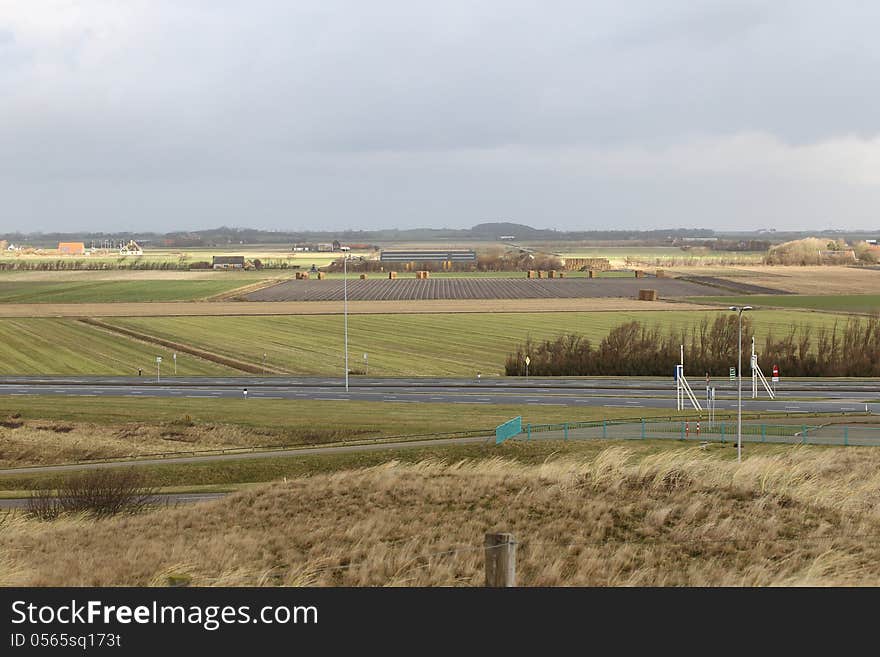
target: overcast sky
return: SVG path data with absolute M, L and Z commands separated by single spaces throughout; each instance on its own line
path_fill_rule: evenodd
M 880 227 L 880 38 L 880 2 L 858 1 L 542 0 L 273 0 L 0 0 L 0 231 L 197 229 L 222 225 L 275 229 L 457 227 L 502 220 L 560 229 L 688 227 L 808 229 Z

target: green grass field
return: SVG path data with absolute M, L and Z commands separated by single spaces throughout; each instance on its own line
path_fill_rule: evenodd
M 534 340 L 552 339 L 563 333 L 580 333 L 597 342 L 615 325 L 636 319 L 664 327 L 690 325 L 705 316 L 715 317 L 719 311 L 676 311 L 501 313 L 420 314 L 404 315 L 349 315 L 349 351 L 352 368 L 363 368 L 363 353 L 367 353 L 370 375 L 439 375 L 472 376 L 478 371 L 486 375 L 502 372 L 506 355 L 529 336 Z M 337 374 L 343 370 L 343 317 L 338 315 L 319 316 L 114 318 L 106 322 L 155 336 L 197 346 L 215 353 L 260 363 L 263 353 L 267 354 L 267 364 L 285 371 L 301 374 Z M 831 325 L 840 318 L 833 315 L 791 311 L 756 311 L 752 316 L 759 341 L 770 331 L 778 335 L 794 324 Z
M 100 281 L 76 280 L 60 282 L 36 281 L 0 281 L 0 303 L 78 303 L 188 301 L 202 299 L 249 284 L 250 280 L 238 278 L 219 278 L 215 280 L 148 280 Z
M 137 374 L 137 367 L 143 368 L 145 375 L 155 374 L 155 356 L 163 356 L 165 374 L 173 373 L 172 352 L 164 347 L 149 345 L 103 331 L 70 319 L 42 319 L 0 319 L 0 374 L 56 374 L 60 375 L 105 374 L 132 376 Z M 178 358 L 178 373 L 182 375 L 217 375 L 234 373 L 232 369 L 192 356 L 180 354 Z
M 716 303 L 731 305 L 748 304 L 756 307 L 769 306 L 784 308 L 820 310 L 834 312 L 873 313 L 880 312 L 880 295 L 864 294 L 850 295 L 754 295 L 735 297 L 706 297 L 692 298 L 693 301 Z
M 23 418 L 106 424 L 137 422 L 149 424 L 178 421 L 187 416 L 197 423 L 232 424 L 256 428 L 278 429 L 287 425 L 321 426 L 330 425 L 340 431 L 351 430 L 354 437 L 422 434 L 484 429 L 494 430 L 495 425 L 522 414 L 525 422 L 539 423 L 661 416 L 666 417 L 677 413 L 666 409 L 540 406 L 432 403 L 419 405 L 415 413 L 413 404 L 385 402 L 260 399 L 256 397 L 247 400 L 237 399 L 37 396 L 0 395 L 0 418 L 19 413 Z

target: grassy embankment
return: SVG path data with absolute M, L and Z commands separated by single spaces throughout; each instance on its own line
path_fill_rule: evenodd
M 834 295 L 756 295 L 732 297 L 693 297 L 692 301 L 702 303 L 717 303 L 727 305 L 734 305 L 747 304 L 755 306 L 813 310 L 832 312 L 874 314 L 880 311 L 880 294 L 836 294 Z

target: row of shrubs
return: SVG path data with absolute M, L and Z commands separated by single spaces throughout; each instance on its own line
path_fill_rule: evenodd
M 670 329 L 666 331 L 634 321 L 616 326 L 595 348 L 585 336 L 570 334 L 541 342 L 527 340 L 507 356 L 504 372 L 510 376 L 526 375 L 525 357 L 530 356 L 529 374 L 537 376 L 579 376 L 602 375 L 625 376 L 672 376 L 683 346 L 687 370 L 692 373 L 726 376 L 728 368 L 737 364 L 738 318 L 733 313 L 716 317 L 712 323 L 707 319 L 689 328 Z M 775 363 L 785 376 L 880 376 L 880 318 L 853 318 L 841 325 L 816 329 L 808 325 L 792 326 L 784 335 L 777 337 L 771 333 L 756 347 L 765 373 Z M 743 371 L 749 373 L 750 342 L 754 332 L 751 320 L 743 316 Z

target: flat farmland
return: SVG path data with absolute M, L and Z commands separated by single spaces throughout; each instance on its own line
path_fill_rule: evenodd
M 362 353 L 368 353 L 370 375 L 430 375 L 471 376 L 479 370 L 487 375 L 502 373 L 506 355 L 528 337 L 537 340 L 551 339 L 563 333 L 581 333 L 595 343 L 603 338 L 611 328 L 627 321 L 638 320 L 663 328 L 689 326 L 705 317 L 714 318 L 722 311 L 679 310 L 675 311 L 623 311 L 611 313 L 574 312 L 353 315 L 348 318 L 351 367 L 362 368 Z M 106 323 L 162 339 L 193 346 L 209 352 L 258 364 L 265 352 L 268 366 L 280 371 L 297 374 L 339 374 L 343 369 L 343 317 L 339 315 L 314 316 L 109 318 Z M 830 326 L 846 318 L 840 316 L 799 311 L 758 311 L 752 315 L 759 341 L 771 331 L 776 335 L 787 333 L 792 325 Z
M 200 300 L 244 286 L 259 280 L 217 277 L 213 279 L 179 280 L 100 280 L 10 281 L 0 278 L 0 303 L 41 303 L 45 304 L 68 303 L 160 302 Z
M 356 279 L 348 282 L 348 298 L 352 300 L 398 300 L 466 299 L 592 298 L 635 298 L 641 288 L 656 289 L 661 297 L 683 297 L 705 295 L 717 295 L 718 289 L 675 279 L 638 279 L 628 278 L 591 279 L 458 279 Z M 335 280 L 291 280 L 247 294 L 245 298 L 250 301 L 315 301 L 342 300 L 344 281 Z
M 173 371 L 172 351 L 166 348 L 136 341 L 68 319 L 28 319 L 0 319 L 0 374 L 50 374 L 65 375 L 100 374 L 132 376 L 137 374 L 137 368 L 142 368 L 145 376 L 155 375 L 155 356 L 162 356 L 165 362 L 163 371 L 167 374 Z M 187 355 L 178 357 L 178 372 L 182 375 L 218 375 L 234 373 L 232 369 L 209 361 Z
M 0 303 L 0 318 L 61 317 L 83 318 L 114 317 L 211 316 L 329 315 L 343 314 L 343 302 L 335 301 L 252 302 L 244 301 L 213 301 L 209 303 L 191 302 L 137 302 L 44 304 Z M 604 312 L 651 310 L 679 310 L 685 307 L 692 309 L 713 310 L 715 306 L 671 301 L 657 301 L 651 302 L 620 298 L 539 298 L 535 299 L 442 300 L 400 301 L 348 301 L 348 314 L 407 314 L 515 312 Z
M 722 277 L 755 285 L 767 287 L 793 294 L 822 296 L 827 295 L 880 295 L 880 270 L 864 268 L 840 266 L 747 266 L 727 268 L 697 267 L 676 267 L 671 271 L 680 275 L 701 275 Z

